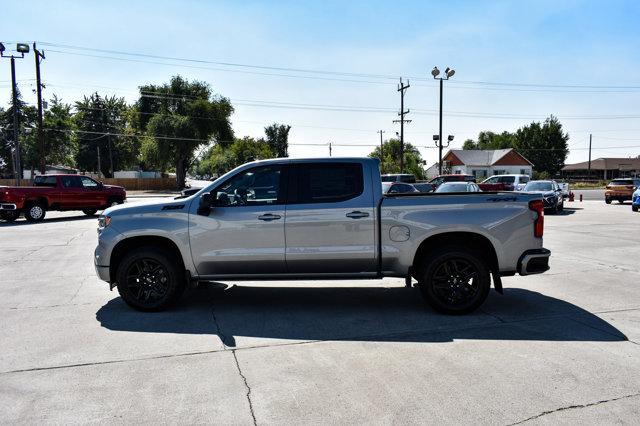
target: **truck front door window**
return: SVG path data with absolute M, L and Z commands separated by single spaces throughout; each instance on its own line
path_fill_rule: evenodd
M 255 206 L 279 204 L 280 168 L 276 167 L 262 167 L 243 172 L 233 177 L 219 187 L 215 192 L 215 204 L 222 207 L 241 206 Z

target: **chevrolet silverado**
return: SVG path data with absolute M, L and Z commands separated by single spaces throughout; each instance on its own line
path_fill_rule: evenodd
M 109 208 L 98 219 L 98 245 L 93 258 L 98 277 L 117 289 L 126 303 L 136 309 L 146 311 L 162 310 L 177 301 L 185 288 L 203 281 L 223 280 L 292 279 L 373 279 L 385 277 L 403 277 L 409 287 L 414 277 L 422 295 L 433 308 L 443 313 L 462 314 L 473 311 L 486 300 L 492 280 L 496 291 L 502 292 L 501 276 L 537 274 L 547 270 L 550 252 L 543 248 L 543 203 L 539 195 L 523 193 L 415 193 L 383 195 L 378 160 L 366 158 L 295 159 L 285 158 L 248 163 L 232 170 L 198 192 L 186 198 Z

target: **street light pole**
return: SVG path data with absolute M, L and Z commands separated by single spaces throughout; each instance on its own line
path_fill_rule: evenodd
M 384 155 L 383 148 L 383 136 L 384 130 L 378 130 L 380 131 L 376 132 L 380 134 L 380 164 L 381 174 L 384 174 Z
M 24 58 L 25 53 L 29 53 L 29 45 L 24 43 L 17 43 L 16 50 L 21 56 L 12 55 L 5 55 L 6 48 L 4 44 L 0 42 L 0 57 L 9 57 L 11 64 L 12 95 L 13 111 L 13 131 L 15 155 L 14 176 L 16 180 L 16 185 L 19 186 L 22 175 L 22 171 L 20 154 L 19 133 L 18 99 L 17 96 L 17 87 L 15 71 L 15 58 Z
M 441 71 L 435 66 L 431 72 L 434 79 L 439 80 L 440 85 L 439 90 L 439 129 L 438 140 L 439 160 L 438 164 L 439 170 L 439 174 L 442 174 L 442 161 L 443 139 L 442 125 L 443 115 L 443 81 L 447 80 L 455 74 L 455 70 L 451 69 L 448 66 L 445 70 L 444 77 L 438 77 Z
M 42 88 L 40 68 L 40 61 L 45 58 L 44 52 L 39 51 L 36 47 L 35 41 L 33 44 L 33 48 L 35 56 L 36 78 L 37 89 L 38 129 L 38 133 L 37 131 L 40 159 L 39 163 L 40 168 L 40 172 L 43 176 L 46 171 L 46 155 L 45 142 L 43 130 L 43 116 L 42 93 Z

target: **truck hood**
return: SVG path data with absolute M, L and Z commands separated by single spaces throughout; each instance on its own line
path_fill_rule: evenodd
M 176 200 L 172 199 L 162 200 L 138 201 L 122 204 L 108 208 L 103 213 L 103 215 L 113 216 L 111 217 L 130 215 L 134 215 L 146 213 L 152 213 L 171 212 L 182 211 L 187 212 L 192 199 L 189 198 Z

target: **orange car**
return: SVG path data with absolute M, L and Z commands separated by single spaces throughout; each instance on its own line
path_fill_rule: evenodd
M 621 203 L 627 200 L 631 200 L 633 192 L 640 186 L 640 179 L 634 178 L 620 178 L 612 180 L 606 187 L 605 194 L 605 203 L 610 204 L 613 200 L 617 200 Z

